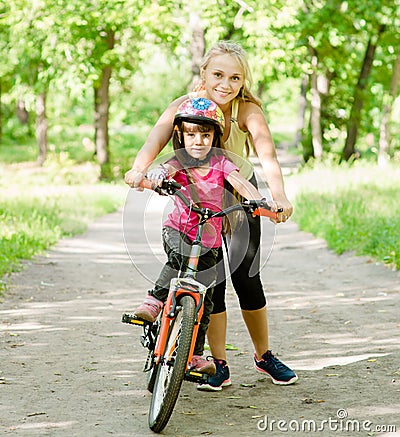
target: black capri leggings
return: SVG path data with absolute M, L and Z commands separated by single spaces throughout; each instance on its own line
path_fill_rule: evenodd
M 266 305 L 266 300 L 260 276 L 260 253 L 261 229 L 260 217 L 253 217 L 251 213 L 245 213 L 245 219 L 238 229 L 235 229 L 230 240 L 228 255 L 228 260 L 233 286 L 238 297 L 240 306 L 242 310 L 256 310 L 260 309 Z M 225 297 L 226 283 L 226 277 L 223 259 L 223 253 L 222 248 L 219 250 L 217 262 L 217 281 L 212 298 L 214 305 L 212 313 L 215 314 L 226 311 Z M 257 183 L 254 174 L 250 180 L 253 185 L 257 187 Z

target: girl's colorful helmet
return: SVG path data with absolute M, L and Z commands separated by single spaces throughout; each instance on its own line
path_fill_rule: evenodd
M 220 130 L 220 134 L 224 132 L 225 124 L 224 115 L 222 111 L 216 103 L 205 98 L 190 98 L 181 103 L 176 113 L 174 120 L 174 124 L 177 124 L 181 122 L 204 123 L 210 123 L 216 126 Z

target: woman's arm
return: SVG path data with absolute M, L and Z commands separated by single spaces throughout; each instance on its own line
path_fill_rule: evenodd
M 188 96 L 182 96 L 171 103 L 163 113 L 154 126 L 141 149 L 139 151 L 134 161 L 132 168 L 125 175 L 125 182 L 133 188 L 137 188 L 144 176 L 148 168 L 157 156 L 167 144 L 171 137 L 173 128 L 173 121 L 177 110 L 179 106 Z
M 293 212 L 293 207 L 287 197 L 284 188 L 284 183 L 281 169 L 277 157 L 274 143 L 268 126 L 261 108 L 253 103 L 246 102 L 240 106 L 239 119 L 239 124 L 243 125 L 243 130 L 247 130 L 250 135 L 256 152 L 264 171 L 267 184 L 271 192 L 273 198 L 276 203 L 278 208 L 283 208 L 282 217 L 290 217 Z M 287 221 L 285 219 L 280 221 Z

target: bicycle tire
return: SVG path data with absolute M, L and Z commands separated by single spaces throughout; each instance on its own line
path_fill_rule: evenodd
M 174 357 L 173 365 L 169 362 L 160 362 L 157 367 L 157 373 L 154 385 L 149 412 L 149 426 L 152 431 L 159 433 L 164 429 L 170 418 L 179 395 L 180 389 L 183 381 L 191 345 L 196 314 L 196 307 L 194 299 L 190 296 L 183 296 L 180 300 L 181 309 L 174 320 L 172 321 L 170 333 L 166 341 L 166 346 L 165 357 Z

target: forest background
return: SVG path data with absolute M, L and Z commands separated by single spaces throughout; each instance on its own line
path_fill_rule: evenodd
M 81 232 L 93 217 L 109 212 L 122 205 L 126 192 L 121 182 L 153 124 L 170 101 L 188 91 L 199 78 L 199 65 L 204 52 L 218 40 L 235 40 L 247 51 L 253 75 L 253 89 L 261 99 L 277 146 L 299 158 L 302 167 L 286 178 L 296 186 L 294 220 L 304 229 L 326 239 L 329 246 L 337 252 L 353 250 L 395 269 L 400 267 L 400 200 L 400 101 L 399 97 L 400 60 L 400 0 L 325 0 L 206 0 L 199 2 L 168 0 L 153 1 L 131 0 L 0 0 L 0 219 L 0 286 L 6 287 L 6 274 L 20 267 L 20 261 L 55 243 L 60 237 Z

